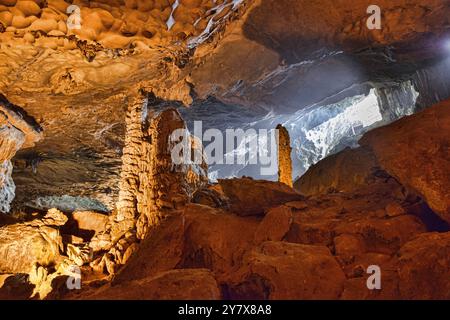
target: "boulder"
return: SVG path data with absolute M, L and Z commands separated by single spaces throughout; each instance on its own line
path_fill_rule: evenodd
M 216 278 L 219 282 L 223 281 L 241 265 L 244 254 L 253 246 L 253 242 L 255 231 L 260 221 L 254 217 L 244 218 L 233 215 L 224 211 L 201 205 L 192 204 L 187 206 L 184 211 L 185 221 L 183 259 L 179 266 L 185 268 L 207 268 L 214 271 Z
M 172 270 L 160 273 L 153 277 L 127 282 L 113 286 L 107 286 L 95 294 L 81 297 L 84 299 L 99 299 L 122 300 L 218 300 L 222 298 L 216 281 L 210 271 L 205 269 L 179 269 L 177 270 Z
M 337 299 L 342 291 L 345 279 L 344 274 L 327 247 L 321 246 L 295 244 L 284 242 L 269 242 L 262 244 L 250 253 L 246 266 L 241 269 L 240 280 L 229 287 L 229 294 L 231 298 L 248 299 L 296 299 L 300 300 L 311 299 Z
M 293 215 L 291 207 L 284 205 L 269 210 L 265 217 L 261 222 L 256 230 L 255 237 L 255 242 L 258 243 L 265 241 L 281 241 L 285 236 L 289 230 L 291 224 L 293 219 Z
M 109 216 L 104 214 L 91 211 L 75 211 L 69 216 L 69 220 L 68 222 L 61 231 L 66 234 L 74 235 L 82 238 L 86 241 L 91 239 L 94 235 L 102 233 L 106 231 L 106 228 L 109 221 Z
M 360 236 L 366 248 L 371 252 L 375 252 L 387 254 L 392 254 L 398 251 L 402 245 L 409 241 L 417 235 L 426 232 L 425 226 L 421 223 L 419 219 L 413 216 L 407 215 L 397 217 L 388 219 L 369 218 L 340 224 L 335 230 L 335 234 L 354 234 Z
M 302 196 L 286 185 L 282 183 L 259 180 L 254 180 L 250 178 L 241 178 L 239 179 L 219 179 L 219 183 L 225 195 L 230 200 L 230 210 L 236 214 L 242 216 L 263 215 L 266 210 L 290 201 L 299 201 L 304 199 Z
M 130 257 L 127 263 L 114 279 L 114 283 L 117 283 L 156 276 L 156 274 L 176 268 L 182 259 L 184 244 L 185 219 L 182 213 L 172 215 L 164 220 L 156 227 L 150 230 L 147 238 L 140 243 L 138 251 Z
M 330 156 L 320 161 L 316 164 L 309 168 L 305 174 L 295 181 L 294 188 L 300 193 L 308 196 L 315 195 L 324 194 L 332 192 L 351 192 L 363 186 L 372 183 L 376 178 L 376 171 L 380 169 L 377 161 L 370 149 L 364 148 L 353 149 L 347 148 L 336 154 Z
M 419 235 L 413 240 L 405 244 L 400 250 L 398 254 L 398 263 L 399 285 L 400 294 L 402 299 L 439 299 L 450 300 L 450 232 L 445 233 L 427 233 Z
M 34 264 L 45 266 L 52 265 L 61 258 L 60 253 L 63 249 L 62 239 L 58 227 L 62 225 L 67 221 L 67 217 L 62 213 L 55 209 L 51 209 L 44 218 L 28 222 L 9 225 L 4 226 L 0 228 L 0 273 L 29 273 Z
M 402 119 L 390 125 L 369 132 L 360 140 L 360 144 L 371 148 L 381 166 L 390 174 L 395 177 L 406 187 L 411 189 L 423 197 L 432 209 L 446 221 L 450 223 L 450 190 L 449 186 L 450 176 L 450 111 L 450 101 L 446 101 L 429 108 L 424 111 Z

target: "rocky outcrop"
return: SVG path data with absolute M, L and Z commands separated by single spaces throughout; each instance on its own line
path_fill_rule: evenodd
M 406 187 L 422 196 L 432 209 L 445 220 L 450 222 L 450 190 L 448 186 L 450 179 L 450 146 L 450 137 L 448 133 L 450 129 L 450 102 L 446 101 L 419 113 L 402 119 L 391 125 L 368 132 L 359 143 L 372 149 L 380 165 L 390 174 L 396 178 Z
M 293 299 L 299 300 L 314 299 L 337 299 L 342 291 L 345 276 L 337 262 L 331 254 L 328 248 L 320 246 L 295 244 L 284 242 L 265 242 L 250 254 L 241 282 L 229 287 L 229 294 L 232 298 L 247 299 L 265 299 L 282 300 Z
M 422 234 L 402 247 L 398 254 L 399 265 L 398 270 L 400 295 L 405 299 L 442 299 L 446 300 L 450 299 L 450 267 L 449 269 L 450 261 L 450 232 L 445 233 L 432 233 Z
M 68 221 L 61 229 L 62 234 L 66 236 L 69 235 L 74 238 L 78 238 L 81 240 L 78 242 L 88 242 L 96 235 L 101 234 L 105 232 L 109 223 L 109 216 L 105 214 L 100 213 L 91 211 L 75 211 L 68 215 Z M 68 242 L 72 243 L 77 242 L 77 241 L 73 239 Z
M 221 294 L 216 281 L 210 271 L 206 269 L 180 269 L 163 272 L 153 277 L 127 282 L 103 289 L 99 292 L 92 295 L 83 296 L 83 299 L 96 300 L 104 299 L 113 300 L 217 300 L 221 299 Z
M 31 272 L 33 265 L 48 266 L 54 264 L 60 260 L 63 249 L 63 242 L 58 228 L 67 222 L 67 217 L 57 210 L 51 210 L 41 219 L 23 223 L 18 223 L 1 227 L 0 230 L 0 273 L 23 273 L 27 274 Z
M 184 246 L 182 260 L 179 265 L 186 268 L 207 268 L 213 271 L 217 280 L 222 283 L 229 277 L 242 262 L 245 252 L 252 247 L 254 233 L 258 224 L 258 220 L 252 217 L 246 218 L 236 216 L 227 211 L 219 210 L 200 205 L 192 204 L 186 207 L 184 213 L 186 221 L 184 233 Z
M 293 187 L 292 174 L 292 165 L 291 152 L 292 150 L 291 146 L 289 133 L 286 128 L 281 125 L 276 126 L 278 137 L 277 141 L 278 147 L 278 173 L 279 179 L 278 181 L 287 185 L 290 187 Z
M 242 216 L 263 215 L 266 209 L 291 201 L 302 200 L 303 197 L 285 184 L 260 180 L 253 180 L 250 178 L 245 178 L 241 179 L 220 179 L 219 184 L 224 194 L 230 201 L 231 205 L 230 210 L 238 215 Z
M 41 137 L 41 129 L 39 125 L 20 108 L 10 103 L 4 96 L 0 94 L 0 213 L 8 213 L 10 209 L 10 205 L 15 196 L 15 186 L 12 177 L 12 171 L 13 167 L 11 161 L 13 157 L 19 149 L 32 147 Z
M 302 194 L 307 195 L 317 195 L 335 192 L 352 192 L 375 181 L 378 175 L 382 174 L 378 165 L 376 158 L 370 150 L 371 149 L 363 148 L 352 149 L 348 148 L 343 151 L 328 157 L 314 165 L 302 176 L 294 184 L 295 189 Z

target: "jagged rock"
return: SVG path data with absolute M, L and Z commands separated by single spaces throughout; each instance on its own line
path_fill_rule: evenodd
M 303 197 L 285 184 L 281 183 L 259 180 L 255 180 L 248 178 L 243 178 L 239 179 L 219 179 L 219 184 L 221 187 L 225 196 L 229 199 L 230 205 L 230 210 L 238 215 L 243 216 L 262 215 L 266 210 L 281 204 L 292 201 L 298 201 L 303 200 Z
M 314 165 L 301 177 L 295 182 L 294 186 L 296 190 L 305 195 L 315 195 L 324 194 L 332 192 L 351 192 L 361 187 L 369 184 L 376 179 L 375 172 L 380 169 L 375 157 L 370 150 L 363 148 L 352 149 L 348 148 L 343 151 L 326 158 Z
M 398 254 L 398 263 L 399 285 L 400 294 L 403 299 L 450 299 L 450 236 L 450 232 L 445 233 L 428 233 L 417 236 L 415 239 L 405 244 L 400 250 Z
M 371 148 L 382 167 L 404 185 L 422 196 L 433 210 L 445 220 L 450 222 L 450 189 L 447 184 L 450 179 L 450 150 L 449 146 L 450 142 L 450 114 L 448 110 L 450 106 L 450 102 L 446 101 L 434 106 L 414 115 L 402 119 L 388 126 L 374 130 L 368 133 L 361 139 L 360 143 Z
M 15 196 L 15 185 L 12 179 L 12 174 L 13 168 L 11 160 L 19 149 L 34 146 L 34 143 L 41 139 L 41 129 L 39 125 L 20 108 L 12 104 L 0 93 L 0 213 L 8 213 L 10 209 L 10 205 Z
M 66 252 L 68 257 L 72 261 L 78 266 L 82 266 L 91 262 L 93 258 L 93 252 L 92 248 L 89 247 L 88 244 L 69 244 L 68 243 Z
M 4 226 L 0 228 L 0 273 L 29 273 L 35 263 L 43 266 L 48 266 L 57 262 L 61 257 L 60 253 L 62 252 L 63 248 L 62 238 L 57 228 L 62 225 L 67 221 L 67 216 L 56 210 L 50 210 L 46 216 L 42 219 L 23 223 L 18 223 Z
M 337 299 L 342 291 L 345 279 L 344 274 L 336 261 L 327 248 L 323 246 L 303 245 L 284 242 L 265 242 L 250 254 L 247 264 L 241 271 L 240 280 L 229 288 L 231 298 L 256 299 L 296 299 L 300 300 L 311 299 Z
M 92 295 L 84 295 L 82 299 L 88 299 L 137 300 L 218 300 L 222 297 L 216 281 L 210 271 L 206 269 L 180 269 L 178 270 L 173 270 L 160 273 L 155 276 L 122 283 L 111 287 L 107 287 Z
M 279 179 L 278 181 L 287 185 L 290 187 L 293 187 L 292 174 L 292 164 L 291 153 L 292 149 L 291 146 L 289 133 L 287 129 L 280 124 L 276 127 L 278 135 L 277 143 L 278 147 L 278 173 Z

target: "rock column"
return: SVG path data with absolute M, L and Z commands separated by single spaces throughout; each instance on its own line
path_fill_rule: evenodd
M 113 273 L 115 268 L 107 265 L 125 264 L 132 253 L 137 249 L 136 244 L 145 238 L 152 227 L 157 226 L 160 220 L 172 211 L 180 208 L 188 202 L 195 191 L 202 186 L 207 183 L 207 168 L 204 162 L 198 165 L 190 163 L 174 164 L 171 157 L 172 145 L 170 137 L 173 132 L 178 129 L 186 129 L 185 123 L 176 109 L 172 108 L 167 108 L 162 111 L 157 111 L 150 109 L 148 98 L 134 98 L 130 103 L 126 121 L 126 132 L 119 196 L 116 212 L 112 216 L 109 230 L 106 235 L 101 235 L 90 244 L 96 251 L 110 248 L 105 263 L 109 273 Z M 188 136 L 191 148 L 196 148 L 195 140 Z
M 283 183 L 293 188 L 292 169 L 292 164 L 291 153 L 292 149 L 290 145 L 290 137 L 288 132 L 286 128 L 280 124 L 276 127 L 278 135 L 278 166 L 279 182 Z

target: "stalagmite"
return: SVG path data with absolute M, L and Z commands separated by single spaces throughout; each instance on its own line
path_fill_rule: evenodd
M 146 237 L 150 228 L 155 226 L 173 210 L 180 208 L 188 202 L 196 190 L 207 183 L 207 168 L 204 162 L 200 165 L 188 164 L 175 165 L 172 161 L 170 136 L 176 129 L 186 129 L 186 125 L 177 110 L 173 108 L 168 108 L 161 111 L 151 110 L 160 102 L 152 93 L 147 96 L 133 98 L 130 102 L 126 122 L 125 146 L 123 150 L 121 180 L 117 209 L 111 218 L 109 229 L 90 242 L 95 252 L 110 247 L 109 253 L 102 258 L 103 262 L 107 267 L 109 274 L 113 272 L 110 264 L 124 264 L 136 248 L 134 244 Z M 191 148 L 198 148 L 192 138 L 191 143 Z
M 292 168 L 291 151 L 292 149 L 290 145 L 290 138 L 289 133 L 286 128 L 280 124 L 276 127 L 278 134 L 278 152 L 279 182 L 283 183 L 293 188 L 292 172 Z

